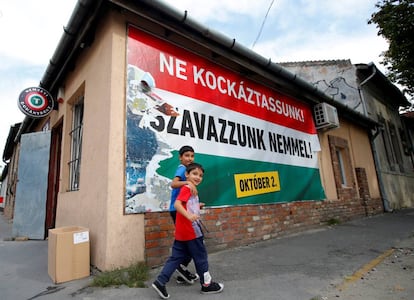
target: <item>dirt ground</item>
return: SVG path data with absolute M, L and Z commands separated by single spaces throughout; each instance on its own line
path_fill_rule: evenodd
M 378 264 L 374 263 L 372 268 L 363 268 L 347 278 L 345 278 L 342 284 L 335 286 L 320 299 L 325 300 L 339 299 L 350 300 L 414 300 L 414 248 L 397 248 L 390 250 L 393 252 L 384 258 L 379 258 Z M 371 265 L 367 264 L 368 267 Z

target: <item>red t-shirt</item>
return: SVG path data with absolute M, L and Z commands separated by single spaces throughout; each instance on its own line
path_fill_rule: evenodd
M 197 222 L 198 221 L 192 222 L 185 217 L 177 211 L 175 229 L 175 239 L 179 241 L 187 241 L 195 239 L 202 236 L 202 233 L 200 227 Z M 200 216 L 200 212 L 199 197 L 191 194 L 190 188 L 187 184 L 181 188 L 176 200 L 181 201 L 185 209 L 189 212 L 196 215 Z

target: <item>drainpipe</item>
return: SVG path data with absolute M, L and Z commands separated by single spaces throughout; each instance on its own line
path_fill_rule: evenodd
M 376 67 L 375 66 L 371 61 L 368 65 L 368 66 L 372 67 L 372 73 L 364 80 L 359 84 L 359 92 L 362 102 L 364 113 L 367 116 L 368 113 L 367 112 L 366 103 L 363 94 L 362 90 L 362 86 L 364 85 L 376 75 L 377 71 Z
M 368 62 L 368 66 L 372 68 L 373 70 L 370 76 L 367 77 L 364 81 L 360 83 L 360 87 L 361 86 L 365 85 L 368 81 L 374 77 L 377 71 L 376 67 L 375 66 L 371 61 L 369 64 Z

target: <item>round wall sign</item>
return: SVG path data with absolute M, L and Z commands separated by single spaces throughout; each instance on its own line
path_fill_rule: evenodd
M 40 118 L 46 116 L 52 112 L 54 104 L 53 98 L 48 91 L 40 87 L 31 87 L 27 88 L 20 93 L 18 101 L 18 106 L 21 111 L 26 115 L 33 118 Z

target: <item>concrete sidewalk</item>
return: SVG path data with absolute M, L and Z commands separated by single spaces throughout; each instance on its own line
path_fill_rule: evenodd
M 316 230 L 307 231 L 300 234 L 262 242 L 252 245 L 209 254 L 210 270 L 215 280 L 224 283 L 225 289 L 221 294 L 211 295 L 201 295 L 199 285 L 187 286 L 179 286 L 172 279 L 167 287 L 172 299 L 230 299 L 315 300 L 348 299 L 357 300 L 414 299 L 414 209 L 408 209 L 396 212 L 365 218 L 334 226 L 323 226 Z M 0 298 L 5 300 L 26 299 L 159 299 L 158 295 L 150 288 L 94 288 L 88 287 L 92 277 L 54 285 L 47 273 L 47 241 L 2 241 L 10 237 L 11 227 L 0 213 Z M 151 282 L 160 270 L 155 268 L 151 273 Z

